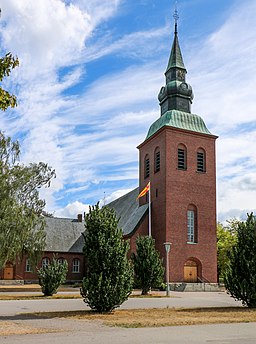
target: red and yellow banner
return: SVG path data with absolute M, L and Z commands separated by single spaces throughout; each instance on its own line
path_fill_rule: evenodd
M 141 191 L 136 200 L 140 199 L 139 198 L 144 196 L 150 189 L 150 181 L 142 191 Z

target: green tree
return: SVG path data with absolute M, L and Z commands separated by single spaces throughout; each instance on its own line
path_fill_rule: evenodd
M 68 269 L 68 265 L 66 260 L 65 259 L 63 263 L 60 262 L 54 257 L 51 262 L 47 265 L 43 267 L 38 270 L 39 283 L 41 287 L 42 291 L 42 293 L 46 296 L 52 296 L 52 295 L 57 293 L 57 290 L 61 284 L 65 282 Z
M 12 70 L 13 69 L 19 65 L 19 61 L 17 57 L 13 57 L 11 53 L 9 51 L 4 57 L 0 58 L 0 81 L 2 82 L 4 78 L 5 77 L 9 76 Z M 17 105 L 17 101 L 15 95 L 10 94 L 9 92 L 0 87 L 0 109 L 5 111 L 8 107 L 14 107 Z
M 7 137 L 0 131 L 0 226 L 0 268 L 3 268 L 7 262 L 15 263 L 16 259 L 20 259 L 25 253 L 30 259 L 31 263 L 35 265 L 40 253 L 44 248 L 45 244 L 44 218 L 42 215 L 45 205 L 45 201 L 39 198 L 39 189 L 44 186 L 49 186 L 51 179 L 55 176 L 55 172 L 46 163 L 32 163 L 27 166 L 19 162 L 20 147 L 17 141 L 12 141 L 10 137 Z
M 163 278 L 164 270 L 162 260 L 159 253 L 155 248 L 155 241 L 152 237 L 144 236 L 138 236 L 136 240 L 136 255 L 134 252 L 132 255 L 132 259 L 134 267 L 135 279 L 135 284 L 142 289 L 142 295 L 147 295 L 152 287 L 159 287 L 163 282 Z
M 256 307 L 256 218 L 252 213 L 247 215 L 247 220 L 245 221 L 238 222 L 237 229 L 237 243 L 232 249 L 230 255 L 230 262 L 224 278 L 225 285 L 230 295 L 236 299 L 242 301 L 243 304 L 249 307 Z
M 236 225 L 237 221 L 235 220 L 231 220 L 228 226 L 224 226 L 220 223 L 217 224 L 217 241 L 218 273 L 219 279 L 223 279 L 224 277 L 225 272 L 229 264 L 229 254 L 236 243 L 237 238 L 236 229 Z
M 99 208 L 99 202 L 96 206 L 90 207 L 89 212 L 85 217 L 85 232 L 84 237 L 85 241 L 84 252 L 87 264 L 87 274 L 84 278 L 81 290 L 81 294 L 84 298 L 84 302 L 88 304 L 92 309 L 101 312 L 109 312 L 118 307 L 126 300 L 132 291 L 133 275 L 133 271 L 130 263 L 127 257 L 127 253 L 129 248 L 129 243 L 123 239 L 122 231 L 118 227 L 118 221 L 114 210 L 107 207 Z

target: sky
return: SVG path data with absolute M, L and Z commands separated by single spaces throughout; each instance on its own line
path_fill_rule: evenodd
M 160 88 L 165 84 L 164 77 L 173 38 L 175 1 L 167 0 L 55 0 L 0 0 L 2 15 L 0 21 L 0 44 L 1 56 L 10 51 L 19 57 L 20 64 L 3 83 L 3 87 L 17 95 L 19 107 L 0 113 L 0 129 L 21 144 L 21 161 L 25 163 L 44 161 L 55 169 L 57 176 L 49 189 L 43 189 L 40 194 L 46 201 L 46 210 L 58 217 L 73 217 L 88 210 L 88 205 L 101 201 L 107 203 L 138 186 L 138 145 L 144 141 L 149 127 L 161 115 L 157 98 Z M 192 112 L 201 116 L 212 133 L 219 136 L 217 143 L 217 205 L 218 221 L 224 221 L 234 217 L 245 218 L 247 212 L 256 211 L 256 57 L 256 0 L 179 0 L 177 4 L 180 18 L 178 23 L 179 39 L 185 65 L 188 72 L 187 81 L 192 86 L 195 97 L 192 106 Z

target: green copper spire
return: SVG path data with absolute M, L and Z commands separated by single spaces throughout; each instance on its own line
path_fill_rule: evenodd
M 167 68 L 166 73 L 172 68 L 180 68 L 186 70 L 184 64 L 181 51 L 179 44 L 178 37 L 178 32 L 177 28 L 178 24 L 178 20 L 179 18 L 177 9 L 176 7 L 174 14 L 175 24 L 174 39 L 173 43 L 169 60 Z
M 192 88 L 186 81 L 186 74 L 187 72 L 183 60 L 179 43 L 178 38 L 178 13 L 176 8 L 174 15 L 175 23 L 174 39 L 169 60 L 167 69 L 165 73 L 166 81 L 166 85 L 162 87 L 158 96 L 161 108 L 161 115 L 164 115 L 167 111 L 174 110 L 190 113 L 193 96 Z
M 156 120 L 151 126 L 147 135 L 146 140 L 150 138 L 154 135 L 161 129 L 165 127 L 169 127 L 173 128 L 202 134 L 203 135 L 212 135 L 206 126 L 202 118 L 195 114 L 191 113 L 191 106 L 193 98 L 193 93 L 192 88 L 186 81 L 186 74 L 187 72 L 184 64 L 178 39 L 178 14 L 177 9 L 175 9 L 174 16 L 175 22 L 174 39 L 169 60 L 167 69 L 165 73 L 166 81 L 166 85 L 161 88 L 158 97 L 161 109 L 161 117 Z

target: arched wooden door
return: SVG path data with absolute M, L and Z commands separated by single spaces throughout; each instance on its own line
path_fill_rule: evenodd
M 6 265 L 3 272 L 3 276 L 4 280 L 12 280 L 14 276 L 14 269 L 12 264 L 6 264 Z
M 184 266 L 184 282 L 191 283 L 196 283 L 198 280 L 198 268 L 197 263 L 191 260 L 190 260 L 186 262 Z

